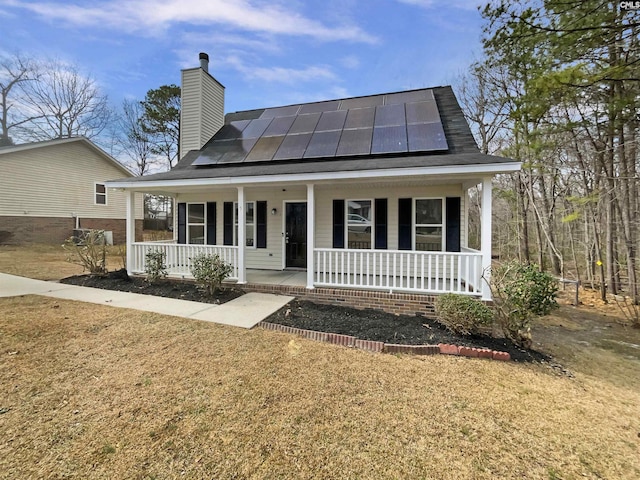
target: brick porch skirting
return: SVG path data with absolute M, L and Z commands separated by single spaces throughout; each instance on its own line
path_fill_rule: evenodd
M 299 286 L 250 284 L 240 286 L 243 290 L 248 291 L 288 295 L 322 304 L 347 306 L 359 309 L 371 309 L 380 310 L 390 313 L 400 315 L 422 316 L 435 319 L 435 300 L 438 295 L 405 293 L 391 293 L 380 291 L 367 291 L 352 289 L 327 288 L 323 287 L 310 290 L 305 287 Z

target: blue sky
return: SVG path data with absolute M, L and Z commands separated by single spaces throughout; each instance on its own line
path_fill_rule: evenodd
M 481 52 L 480 39 L 482 21 L 478 12 L 476 0 L 136 0 L 0 0 L 0 54 L 20 53 L 39 58 L 54 58 L 75 64 L 95 78 L 116 106 L 126 97 L 142 99 L 148 89 L 180 81 L 180 69 L 198 66 L 198 52 L 203 51 L 211 55 L 210 71 L 226 88 L 226 112 L 286 104 L 451 84 Z

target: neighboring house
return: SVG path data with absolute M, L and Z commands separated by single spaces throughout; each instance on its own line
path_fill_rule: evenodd
M 73 234 L 74 229 L 100 229 L 112 232 L 114 243 L 124 243 L 127 193 L 121 191 L 107 190 L 104 181 L 134 176 L 117 161 L 85 137 L 76 137 L 4 147 L 0 147 L 0 243 L 49 243 L 60 244 Z M 142 195 L 139 195 L 135 218 L 138 239 L 142 237 Z
M 224 88 L 207 71 L 208 57 L 201 53 L 201 67 L 182 71 L 181 161 L 170 172 L 109 182 L 107 186 L 125 189 L 131 197 L 130 217 L 134 192 L 173 194 L 176 204 L 175 241 L 168 243 L 129 243 L 128 271 L 141 274 L 147 250 L 164 249 L 170 274 L 189 278 L 190 259 L 199 252 L 216 253 L 234 265 L 232 277 L 240 284 L 251 283 L 256 270 L 303 271 L 304 284 L 293 293 L 324 295 L 324 300 L 343 300 L 349 296 L 367 299 L 359 304 L 379 307 L 386 302 L 415 301 L 420 308 L 419 294 L 454 292 L 491 299 L 490 291 L 481 276 L 491 263 L 491 188 L 493 175 L 520 170 L 520 162 L 480 153 L 451 88 L 441 87 L 244 111 L 223 115 Z M 467 247 L 468 189 L 482 184 L 482 249 L 478 252 Z

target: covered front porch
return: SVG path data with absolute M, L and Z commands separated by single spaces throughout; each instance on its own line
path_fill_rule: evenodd
M 150 251 L 164 251 L 169 276 L 176 278 L 191 278 L 191 259 L 201 253 L 218 255 L 233 267 L 229 280 L 238 284 L 303 286 L 307 289 L 324 288 L 352 289 L 396 293 L 440 294 L 451 292 L 491 300 L 491 293 L 486 282 L 491 256 L 491 175 L 468 174 L 400 175 L 391 178 L 387 170 L 384 176 L 323 179 L 307 175 L 304 180 L 292 178 L 254 178 L 185 180 L 179 185 L 154 185 L 154 181 L 128 185 L 128 215 L 135 211 L 135 192 L 158 193 L 175 198 L 174 239 L 169 241 L 133 242 L 133 235 L 128 235 L 127 252 L 127 268 L 130 274 L 144 274 L 145 255 Z M 480 184 L 481 216 L 480 250 L 468 248 L 469 189 Z M 128 227 L 133 233 L 133 223 L 128 220 Z

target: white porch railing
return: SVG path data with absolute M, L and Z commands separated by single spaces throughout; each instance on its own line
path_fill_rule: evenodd
M 183 244 L 155 242 L 141 242 L 132 244 L 133 252 L 133 264 L 131 267 L 132 272 L 137 273 L 143 273 L 145 269 L 145 262 L 146 254 L 150 251 L 163 251 L 165 254 L 165 260 L 167 267 L 168 274 L 171 276 L 176 276 L 192 278 L 190 270 L 192 258 L 201 253 L 208 254 L 218 254 L 223 261 L 231 264 L 233 269 L 231 274 L 228 278 L 232 280 L 238 280 L 238 247 L 232 246 L 223 246 Z
M 403 251 L 379 250 L 331 249 L 318 248 L 314 250 L 314 286 L 347 287 L 366 289 L 380 289 L 392 291 L 447 293 L 456 293 L 470 295 L 482 295 L 481 275 L 482 255 L 477 251 L 453 252 Z

